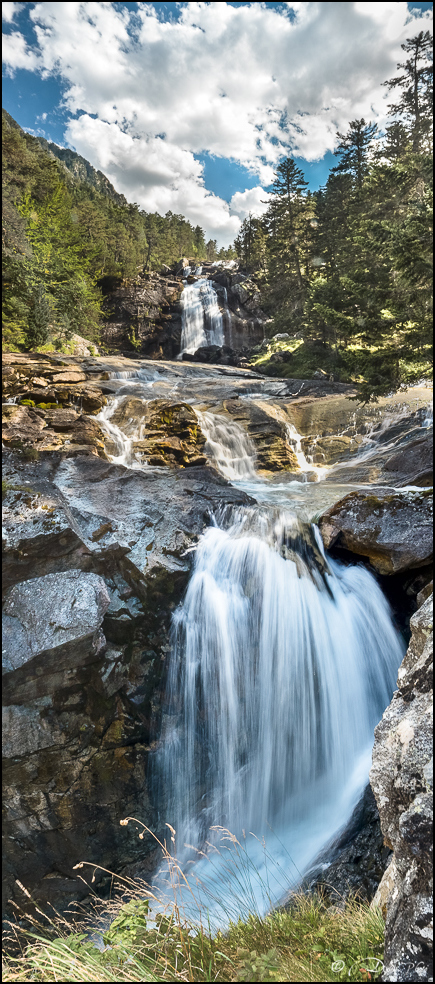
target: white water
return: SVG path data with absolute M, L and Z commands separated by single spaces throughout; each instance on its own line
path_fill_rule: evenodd
M 261 912 L 282 896 L 329 838 L 346 822 L 366 783 L 374 729 L 390 699 L 404 647 L 392 624 L 388 606 L 374 578 L 361 566 L 345 567 L 324 558 L 314 531 L 300 526 L 294 515 L 277 510 L 244 507 L 207 530 L 201 538 L 185 600 L 176 613 L 162 737 L 157 755 L 157 768 L 166 797 L 161 813 L 176 827 L 178 857 L 184 864 L 196 854 L 183 845 L 202 850 L 206 841 L 217 844 L 220 833 L 209 828 L 220 824 L 243 842 L 244 832 L 252 834 L 245 843 L 243 864 L 249 868 L 250 894 Z M 204 883 L 199 894 L 216 925 L 227 920 L 222 910 L 240 895 L 240 870 L 233 844 L 230 861 L 226 851 L 194 865 L 191 877 Z M 183 890 L 182 901 L 190 915 L 198 919 L 198 911 Z M 265 865 L 265 852 L 273 857 L 273 864 Z M 270 886 L 265 899 L 264 878 Z
M 108 456 L 112 463 L 122 465 L 134 469 L 141 469 L 147 466 L 143 459 L 134 450 L 134 443 L 143 440 L 145 431 L 145 415 L 139 419 L 128 421 L 130 434 L 123 430 L 111 419 L 124 399 L 118 397 L 111 400 L 100 412 L 96 417 L 102 428 L 115 446 L 117 453 Z
M 181 296 L 182 312 L 182 332 L 180 357 L 184 353 L 193 354 L 201 347 L 212 345 L 222 346 L 224 339 L 223 317 L 219 307 L 217 295 L 210 281 L 205 277 L 196 282 L 185 286 Z
M 318 479 L 325 476 L 327 472 L 326 468 L 313 465 L 306 457 L 302 447 L 302 438 L 292 423 L 286 424 L 287 442 L 292 448 L 296 457 L 302 476 L 306 476 L 307 473 L 310 473 Z
M 240 425 L 226 416 L 205 412 L 196 411 L 198 419 L 202 432 L 206 438 L 205 453 L 221 474 L 230 481 L 256 478 L 255 465 L 255 449 L 248 435 Z

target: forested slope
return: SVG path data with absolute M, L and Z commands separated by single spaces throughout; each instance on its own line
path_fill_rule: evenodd
M 337 378 L 359 380 L 362 395 L 380 394 L 426 375 L 430 371 L 432 310 L 432 216 L 433 194 L 432 171 L 432 77 L 431 36 L 422 32 L 402 45 L 406 56 L 397 76 L 385 83 L 396 101 L 389 106 L 390 119 L 384 134 L 377 133 L 375 125 L 362 119 L 352 121 L 346 134 L 338 134 L 337 161 L 324 188 L 310 195 L 303 173 L 291 157 L 281 163 L 277 170 L 268 208 L 263 218 L 247 217 L 235 244 L 241 264 L 253 275 L 262 292 L 264 304 L 272 318 L 268 333 L 298 334 L 297 340 L 281 343 L 276 352 L 259 354 L 255 364 L 271 374 L 288 376 L 310 374 L 318 364 Z
M 107 178 L 76 153 L 35 138 L 24 132 L 8 113 L 3 112 L 3 343 L 7 349 L 38 348 L 51 341 L 61 347 L 74 332 L 97 341 L 102 317 L 99 281 L 106 276 L 132 277 L 141 269 L 158 270 L 163 264 L 171 265 L 181 256 L 213 259 L 218 255 L 215 241 L 206 242 L 201 226 L 194 227 L 182 216 L 168 212 L 165 216 L 146 213 L 117 193 Z

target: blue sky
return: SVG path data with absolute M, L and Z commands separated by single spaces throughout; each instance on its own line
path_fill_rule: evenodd
M 223 245 L 234 239 L 241 220 L 250 211 L 260 214 L 277 165 L 283 157 L 292 153 L 313 190 L 324 184 L 334 160 L 337 130 L 345 131 L 350 120 L 363 117 L 385 124 L 387 94 L 380 83 L 394 75 L 404 39 L 430 27 L 432 3 L 365 2 L 219 3 L 3 3 L 3 105 L 24 129 L 75 149 L 108 175 L 117 189 L 149 211 L 182 213 Z

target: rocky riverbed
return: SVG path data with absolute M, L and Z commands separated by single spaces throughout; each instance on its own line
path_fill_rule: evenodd
M 371 897 L 394 850 L 381 892 L 387 916 L 388 972 L 406 973 L 407 954 L 397 955 L 407 891 L 417 900 L 409 918 L 416 926 L 427 899 L 426 798 L 421 821 L 406 835 L 401 814 L 417 815 L 421 796 L 426 797 L 427 745 L 418 738 L 429 686 L 425 623 L 431 577 L 431 444 L 428 388 L 420 387 L 365 408 L 354 403 L 352 387 L 316 380 L 267 380 L 241 368 L 111 357 L 6 354 L 3 367 L 4 513 L 4 750 L 6 857 L 3 882 L 4 902 L 25 903 L 20 882 L 41 902 L 64 906 L 88 891 L 72 869 L 79 860 L 91 860 L 113 871 L 151 872 L 157 862 L 152 840 L 118 824 L 123 815 L 134 815 L 159 833 L 150 757 L 160 718 L 173 614 L 186 588 L 198 539 L 220 507 L 270 501 L 316 518 L 325 546 L 346 563 L 363 563 L 379 577 L 404 623 L 411 614 L 412 641 L 399 676 L 399 690 L 377 731 L 372 780 L 383 833 L 373 801 L 367 801 L 351 832 L 335 844 L 334 865 L 323 879 L 344 893 L 364 885 L 366 897 Z M 410 789 L 400 787 L 398 753 L 409 753 Z M 426 935 L 426 921 L 412 951 L 412 960 Z M 414 880 L 404 877 L 412 853 Z

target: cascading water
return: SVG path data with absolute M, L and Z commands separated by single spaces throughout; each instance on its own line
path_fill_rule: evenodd
M 231 481 L 256 477 L 254 462 L 255 462 L 255 449 L 248 435 L 239 424 L 221 415 L 208 412 L 196 411 L 201 430 L 206 438 L 205 450 L 207 455 L 223 476 Z
M 367 780 L 374 729 L 390 699 L 404 647 L 392 624 L 388 604 L 370 573 L 360 566 L 346 567 L 325 557 L 314 527 L 301 525 L 294 515 L 276 510 L 245 507 L 222 517 L 201 538 L 185 600 L 174 616 L 174 641 L 170 662 L 163 730 L 156 760 L 157 772 L 166 795 L 161 812 L 176 828 L 178 858 L 185 864 L 193 856 L 186 844 L 202 850 L 206 841 L 216 839 L 209 828 L 220 824 L 241 840 L 245 830 L 264 840 L 265 850 L 274 856 L 273 869 L 266 872 L 260 841 L 253 839 L 247 850 L 255 872 L 250 874 L 250 890 L 257 906 L 264 911 L 272 899 L 263 899 L 265 877 L 275 901 L 283 894 L 282 873 L 295 864 L 295 880 L 333 834 L 346 822 Z M 203 882 L 196 894 L 217 924 L 227 921 L 223 913 L 241 873 L 215 852 L 212 862 L 196 862 L 192 876 Z M 183 896 L 189 914 L 198 916 Z M 217 899 L 226 899 L 221 909 Z
M 182 329 L 180 358 L 184 353 L 193 354 L 201 347 L 212 345 L 222 346 L 224 341 L 224 328 L 222 314 L 219 307 L 217 295 L 209 279 L 203 278 L 194 283 L 185 286 L 181 296 L 182 314 Z
M 116 424 L 111 419 L 117 408 L 119 401 L 114 400 L 101 410 L 96 419 L 97 419 L 117 451 L 109 457 L 113 464 L 121 464 L 131 468 L 139 468 L 144 467 L 134 453 L 133 445 L 135 440 L 140 440 L 143 436 L 139 429 L 139 434 L 127 436 L 123 430 Z

